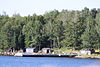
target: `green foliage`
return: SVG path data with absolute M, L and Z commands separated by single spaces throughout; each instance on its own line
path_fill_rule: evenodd
M 87 25 L 85 30 L 82 36 L 82 40 L 84 40 L 82 42 L 84 47 L 89 48 L 93 48 L 95 44 L 98 44 L 99 42 L 99 38 L 97 37 L 99 37 L 97 32 L 95 28 L 96 22 L 92 19 L 94 18 L 91 18 L 87 19 Z
M 6 50 L 13 47 L 14 48 L 17 50 L 29 47 L 36 47 L 40 49 L 45 47 L 56 48 L 69 48 L 74 49 L 91 48 L 96 48 L 96 49 L 100 48 L 100 12 L 99 8 L 97 11 L 95 8 L 90 10 L 89 9 L 85 7 L 82 11 L 73 11 L 63 10 L 60 12 L 56 10 L 49 12 L 43 15 L 39 15 L 33 14 L 33 16 L 30 16 L 22 17 L 18 14 L 12 16 L 14 17 L 9 17 L 8 15 L 4 14 L 5 15 L 0 15 L 0 49 L 2 50 Z

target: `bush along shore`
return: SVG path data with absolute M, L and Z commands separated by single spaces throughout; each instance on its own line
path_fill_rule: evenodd
M 14 56 L 15 54 L 15 52 L 0 52 L 0 55 L 3 56 Z

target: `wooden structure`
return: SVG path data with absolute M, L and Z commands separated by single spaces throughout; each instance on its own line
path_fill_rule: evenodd
M 42 53 L 47 54 L 47 53 L 51 53 L 51 49 L 49 48 L 43 48 L 42 51 Z
M 45 54 L 45 55 L 40 54 L 34 55 L 36 54 L 26 53 L 18 53 L 13 56 L 17 56 L 20 57 L 18 56 L 23 57 L 74 57 L 78 55 L 62 55 L 60 54 L 56 55 L 52 54 L 54 55 Z
M 26 48 L 26 53 L 32 53 L 37 52 L 37 49 L 35 48 Z
M 80 54 L 85 55 L 91 55 L 91 51 L 89 50 L 82 50 L 81 49 Z

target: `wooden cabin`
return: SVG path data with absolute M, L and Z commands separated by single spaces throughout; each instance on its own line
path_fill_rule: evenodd
M 42 51 L 42 53 L 47 54 L 47 53 L 51 53 L 51 49 L 49 48 L 43 48 Z
M 33 53 L 39 51 L 35 48 L 26 48 L 26 53 Z
M 80 54 L 85 55 L 91 55 L 91 51 L 89 50 L 82 50 L 81 49 Z

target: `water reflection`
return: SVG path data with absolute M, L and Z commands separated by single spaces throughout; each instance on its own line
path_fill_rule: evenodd
M 81 67 L 100 67 L 100 64 L 88 64 L 90 65 L 85 65 Z
M 59 66 L 51 64 L 45 64 L 41 65 L 41 67 L 59 67 Z
M 0 56 L 0 67 L 100 67 L 100 59 L 82 59 L 68 58 L 63 58 L 49 57 L 15 57 L 11 56 L 13 57 L 9 56 Z

